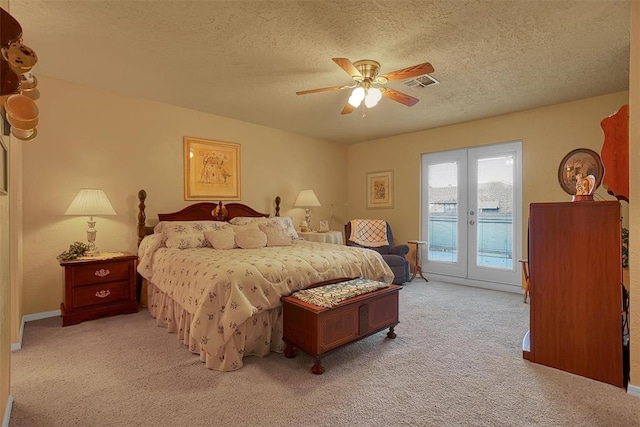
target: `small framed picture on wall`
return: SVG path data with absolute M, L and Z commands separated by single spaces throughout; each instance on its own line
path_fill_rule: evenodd
M 393 171 L 386 171 L 367 173 L 367 209 L 389 208 L 393 208 Z

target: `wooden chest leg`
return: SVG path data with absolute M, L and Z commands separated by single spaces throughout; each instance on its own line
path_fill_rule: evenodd
M 388 334 L 387 332 L 387 337 L 391 339 L 395 339 L 397 335 L 396 334 L 394 331 L 395 326 L 391 326 L 389 329 Z
M 321 359 L 319 357 L 315 357 L 314 359 L 314 363 L 311 369 L 311 372 L 314 374 L 318 375 L 323 374 L 324 370 L 324 369 L 321 363 Z
M 293 358 L 296 357 L 297 353 L 296 349 L 293 345 L 289 344 L 286 344 L 286 346 L 284 352 L 285 357 L 289 358 Z

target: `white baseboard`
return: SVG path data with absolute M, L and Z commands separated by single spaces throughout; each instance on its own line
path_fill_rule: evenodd
M 10 416 L 13 402 L 13 397 L 10 393 L 9 395 L 5 406 L 5 410 L 3 420 L 2 427 L 8 427 L 9 425 Z
M 639 397 L 640 397 L 640 386 L 636 386 L 629 384 L 628 383 L 627 389 L 627 393 L 634 396 Z
M 11 346 L 11 351 L 21 350 L 22 345 L 24 328 L 25 324 L 25 320 L 24 316 L 22 317 L 19 334 L 19 339 L 17 343 L 12 343 Z
M 506 292 L 520 294 L 524 294 L 520 285 L 511 285 L 493 282 L 461 278 L 434 274 L 427 272 L 427 278 L 430 280 L 461 285 L 481 288 Z
M 58 316 L 62 315 L 60 310 L 56 310 L 52 311 L 25 315 L 22 318 L 19 336 L 19 343 L 12 343 L 11 347 L 11 351 L 20 350 L 22 346 L 24 327 L 26 322 L 31 321 Z
M 59 316 L 61 315 L 61 311 L 59 310 L 53 310 L 55 311 L 44 312 L 25 315 L 23 317 L 24 322 L 27 322 L 47 318 Z

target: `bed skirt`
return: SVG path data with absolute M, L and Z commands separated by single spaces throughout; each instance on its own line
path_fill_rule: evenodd
M 206 352 L 199 343 L 190 333 L 191 325 L 194 320 L 193 314 L 184 309 L 177 303 L 151 283 L 147 282 L 147 290 L 148 310 L 156 320 L 158 326 L 166 327 L 168 333 L 176 333 L 178 338 L 191 352 L 199 355 L 201 360 L 209 369 L 221 371 L 232 371 L 240 369 L 243 365 L 243 357 L 253 355 L 262 357 L 269 355 L 271 351 L 282 353 L 286 345 L 282 340 L 283 330 L 282 306 L 261 312 L 251 317 L 243 324 L 238 326 L 236 333 L 213 354 Z

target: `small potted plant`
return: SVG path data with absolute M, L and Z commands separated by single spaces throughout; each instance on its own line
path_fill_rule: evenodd
M 68 250 L 62 253 L 57 257 L 59 261 L 64 261 L 68 260 L 75 259 L 84 255 L 89 249 L 88 245 L 84 243 L 80 242 L 75 242 L 70 245 Z

